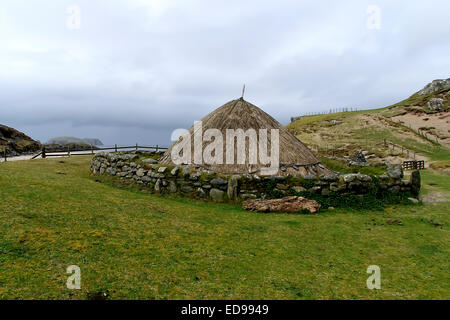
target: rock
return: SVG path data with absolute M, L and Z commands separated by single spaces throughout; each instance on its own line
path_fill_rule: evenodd
M 341 121 L 333 119 L 333 120 L 330 121 L 332 125 L 336 125 L 341 123 Z
M 450 78 L 448 79 L 440 79 L 434 80 L 430 83 L 426 85 L 423 89 L 418 92 L 418 95 L 423 95 L 432 93 L 437 92 L 448 87 L 450 87 Z
M 182 192 L 185 193 L 191 193 L 193 190 L 193 188 L 189 186 L 185 185 L 187 186 L 182 186 L 181 189 Z
M 237 200 L 239 193 L 238 187 L 239 185 L 240 176 L 238 175 L 235 175 L 231 176 L 228 182 L 227 194 L 229 199 L 232 200 Z
M 307 191 L 306 190 L 304 187 L 300 186 L 293 186 L 292 188 L 295 192 L 299 193 Z
M 400 186 L 395 185 L 388 189 L 391 193 L 398 194 L 400 191 Z
M 171 173 L 172 176 L 176 176 L 178 173 L 180 169 L 177 165 L 176 167 L 172 169 L 170 173 Z
M 208 190 L 212 188 L 212 186 L 210 185 L 203 185 L 202 188 L 204 189 L 208 189 Z
M 362 174 L 357 174 L 356 178 L 360 181 L 363 182 L 371 182 L 372 180 L 372 178 L 370 176 Z
M 411 192 L 413 196 L 418 197 L 420 192 L 421 184 L 421 180 L 420 171 L 416 170 L 411 173 L 410 184 L 411 182 Z
M 190 173 L 190 171 L 189 167 L 183 167 L 183 175 L 184 177 L 188 177 Z
M 432 111 L 440 111 L 442 110 L 444 105 L 443 104 L 444 100 L 440 98 L 432 98 L 428 101 L 427 105 L 428 109 Z
M 248 193 L 245 193 L 240 196 L 241 198 L 241 199 L 245 200 L 252 199 L 256 199 L 257 197 L 256 195 Z
M 393 169 L 395 170 L 391 170 L 387 172 L 388 176 L 389 176 L 393 179 L 399 179 L 403 177 L 403 173 L 401 169 Z
M 325 174 L 320 176 L 321 179 L 325 181 L 336 181 L 340 178 L 339 177 L 338 175 L 334 173 L 329 173 L 331 174 Z
M 199 180 L 200 176 L 201 178 L 201 173 L 199 172 L 195 172 L 191 174 L 190 173 L 189 178 L 190 180 L 195 181 Z
M 214 186 L 223 186 L 227 184 L 228 182 L 225 180 L 221 178 L 214 178 L 216 179 L 211 180 L 211 184 Z
M 158 179 L 155 184 L 154 189 L 156 192 L 160 192 L 161 190 L 161 181 L 162 180 Z
M 202 197 L 204 197 L 206 193 L 205 192 L 202 188 L 198 187 L 196 192 L 197 196 Z
M 363 153 L 359 151 L 358 151 L 356 152 L 355 152 L 353 156 L 351 158 L 352 161 L 358 163 L 365 163 L 366 161 L 365 157 Z
M 140 160 L 145 164 L 156 164 L 159 162 L 156 160 L 151 158 L 148 158 Z
M 142 169 L 137 170 L 136 174 L 138 177 L 142 177 L 144 176 L 146 172 L 141 168 Z
M 164 173 L 167 169 L 167 167 L 160 167 L 159 166 L 158 173 Z
M 276 183 L 276 189 L 281 190 L 288 190 L 289 188 L 289 186 L 285 184 L 278 183 L 277 185 Z
M 342 175 L 344 182 L 351 182 L 355 180 L 356 178 L 357 180 L 357 174 L 346 174 Z
M 317 201 L 295 196 L 290 196 L 280 199 L 266 200 L 260 199 L 252 200 L 248 200 L 243 202 L 242 206 L 244 210 L 260 212 L 284 212 L 291 213 L 300 212 L 303 210 L 307 210 L 311 213 L 315 213 L 319 211 L 320 205 Z
M 337 192 L 345 190 L 346 186 L 345 184 L 341 184 L 334 182 L 336 183 L 331 183 L 330 186 L 330 191 Z
M 175 183 L 176 182 L 170 181 L 169 184 L 168 189 L 170 193 L 176 193 L 177 191 L 177 187 Z
M 408 198 L 408 200 L 415 204 L 418 204 L 419 202 L 419 200 L 415 198 L 410 198 L 412 197 Z
M 224 191 L 219 190 L 219 189 L 214 188 L 212 189 L 211 189 L 209 194 L 213 201 L 217 201 L 218 202 L 223 201 L 224 195 Z
M 315 175 L 308 173 L 310 174 L 306 174 L 304 177 L 305 180 L 315 180 L 317 177 Z
M 321 193 L 323 197 L 324 196 L 329 196 L 330 194 L 330 190 L 328 189 L 322 189 Z
M 116 170 L 110 167 L 109 166 L 106 170 L 106 174 L 107 173 L 111 175 L 116 175 L 117 171 L 116 173 Z

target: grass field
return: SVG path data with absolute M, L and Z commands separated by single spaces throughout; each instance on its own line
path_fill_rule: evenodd
M 314 215 L 250 213 L 232 205 L 223 205 L 156 196 L 130 188 L 118 188 L 89 173 L 90 156 L 0 163 L 0 299 L 88 299 L 100 292 L 107 292 L 110 299 L 450 299 L 450 261 L 449 202 L 442 202 L 390 207 L 383 211 L 351 211 L 338 209 Z M 423 174 L 424 193 L 438 192 L 450 199 L 449 178 L 430 171 Z M 66 289 L 66 267 L 77 264 L 81 268 L 82 290 Z M 370 264 L 381 267 L 381 290 L 366 289 L 367 268 Z M 402 223 L 387 223 L 396 219 Z

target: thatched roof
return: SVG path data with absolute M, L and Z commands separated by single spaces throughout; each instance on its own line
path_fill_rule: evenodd
M 327 168 L 323 166 L 313 153 L 299 140 L 277 121 L 259 108 L 241 98 L 229 102 L 213 111 L 201 120 L 203 133 L 208 129 L 219 129 L 223 136 L 223 155 L 225 160 L 226 145 L 225 141 L 227 129 L 242 129 L 245 131 L 249 129 L 254 129 L 257 133 L 261 129 L 267 129 L 267 148 L 270 156 L 271 144 L 271 129 L 279 129 L 279 170 L 277 174 L 282 175 L 289 174 L 303 176 L 309 173 L 315 175 L 329 172 Z M 245 147 L 247 156 L 244 164 L 226 164 L 224 159 L 224 164 L 189 164 L 189 166 L 196 167 L 200 167 L 217 172 L 226 173 L 252 173 L 261 174 L 261 169 L 269 166 L 261 164 L 258 156 L 258 162 L 254 164 L 249 163 L 248 148 L 250 142 L 246 139 Z M 169 164 L 173 164 L 171 156 L 173 147 L 183 139 L 179 138 L 166 152 L 161 160 L 162 163 Z M 194 140 L 194 126 L 190 128 L 189 133 L 192 143 Z M 203 150 L 208 145 L 212 141 L 203 141 Z M 194 156 L 194 150 L 192 146 L 192 160 Z M 235 143 L 235 155 L 236 153 L 237 143 Z

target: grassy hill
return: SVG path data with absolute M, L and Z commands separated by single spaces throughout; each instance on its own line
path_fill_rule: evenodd
M 135 188 L 114 186 L 107 177 L 91 176 L 89 172 L 90 156 L 0 163 L 0 299 L 91 299 L 106 293 L 110 299 L 367 299 L 449 299 L 449 219 L 450 183 L 448 178 L 428 169 L 422 173 L 424 204 L 390 207 L 382 211 L 325 210 L 316 215 L 290 214 L 263 214 L 244 211 L 238 206 L 198 202 L 191 200 L 162 197 L 142 192 Z M 82 290 L 68 290 L 66 268 L 74 264 L 81 267 Z M 381 267 L 381 290 L 366 289 L 367 268 L 370 264 Z
M 443 169 L 450 167 L 450 87 L 425 94 L 416 93 L 407 99 L 386 108 L 310 116 L 306 116 L 288 125 L 289 130 L 311 148 L 323 156 L 349 157 L 357 150 L 365 150 L 372 160 L 379 161 L 383 158 L 393 162 L 400 162 L 404 160 L 419 159 Z M 441 111 L 431 111 L 426 104 L 433 98 L 439 98 L 443 100 L 443 107 Z M 383 144 L 385 140 L 397 145 L 394 150 L 392 146 Z

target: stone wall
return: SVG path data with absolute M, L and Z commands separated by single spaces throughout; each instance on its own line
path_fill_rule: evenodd
M 179 194 L 187 197 L 208 199 L 219 202 L 228 201 L 238 202 L 249 199 L 278 197 L 306 192 L 312 192 L 326 197 L 341 194 L 365 195 L 374 188 L 381 188 L 395 194 L 406 192 L 413 194 L 417 194 L 420 187 L 420 176 L 414 175 L 414 179 L 408 180 L 403 179 L 403 172 L 401 166 L 389 165 L 385 174 L 376 177 L 360 174 L 343 174 L 333 173 L 320 176 L 308 175 L 303 178 L 297 178 L 289 176 L 260 176 L 247 174 L 231 175 L 224 175 L 199 168 L 195 170 L 182 166 L 173 167 L 159 164 L 157 160 L 160 154 L 149 152 L 137 152 L 99 153 L 94 156 L 91 165 L 91 172 L 95 174 L 107 174 L 123 179 L 129 180 L 146 187 L 153 192 L 163 194 Z

